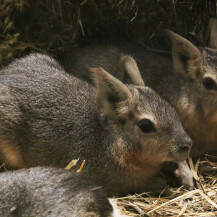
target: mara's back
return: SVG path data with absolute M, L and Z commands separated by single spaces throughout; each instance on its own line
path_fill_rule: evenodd
M 177 114 L 173 108 L 156 93 L 148 87 L 142 86 L 126 85 L 101 68 L 92 69 L 94 73 L 96 86 L 95 87 L 82 80 L 66 74 L 56 61 L 45 55 L 37 54 L 32 55 L 16 60 L 0 72 L 0 152 L 1 160 L 11 167 L 16 168 L 53 165 L 63 168 L 74 159 L 87 160 L 82 172 L 89 179 L 102 186 L 108 194 L 123 194 L 129 192 L 140 192 L 150 188 L 151 179 L 159 170 L 164 161 L 184 161 L 188 155 L 191 145 L 191 140 L 184 130 Z M 158 181 L 153 184 L 158 185 Z M 155 185 L 153 190 L 157 189 Z
M 49 167 L 36 167 L 34 168 L 26 169 L 10 172 L 5 172 L 0 174 L 1 189 L 0 190 L 0 217 L 55 217 L 59 216 L 70 217 L 102 217 L 113 216 L 112 207 L 107 198 L 102 188 L 90 182 L 81 175 L 83 174 L 78 174 L 61 169 Z
M 101 67 L 108 71 L 113 75 L 124 82 L 124 74 L 120 73 L 121 69 L 120 60 L 123 55 L 129 55 L 134 58 L 137 64 L 143 79 L 148 87 L 149 86 L 159 93 L 162 97 L 168 99 L 170 96 L 170 92 L 168 89 L 176 88 L 176 91 L 179 91 L 180 85 L 177 80 L 176 85 L 171 85 L 173 80 L 176 79 L 173 75 L 172 57 L 170 52 L 164 51 L 150 50 L 143 46 L 142 45 L 126 43 L 92 43 L 94 44 L 82 45 L 71 49 L 67 52 L 60 54 L 59 59 L 61 63 L 66 71 L 68 73 L 86 81 L 92 84 L 92 73 L 90 70 L 91 67 Z M 168 91 L 164 91 L 165 87 Z M 171 92 L 175 92 L 171 90 Z
M 108 58 L 109 54 L 115 53 L 114 57 L 120 61 L 121 55 L 131 55 L 135 60 L 137 64 L 146 85 L 149 86 L 159 94 L 163 98 L 167 100 L 177 111 L 180 116 L 183 125 L 188 134 L 192 137 L 194 144 L 192 154 L 197 155 L 209 152 L 216 151 L 216 140 L 217 142 L 216 131 L 217 91 L 217 83 L 216 62 L 217 54 L 216 47 L 210 48 L 204 47 L 198 48 L 189 41 L 175 33 L 168 31 L 168 35 L 172 45 L 172 50 L 171 54 L 167 53 L 149 51 L 141 46 L 137 45 L 124 44 L 112 45 L 108 44 L 100 45 L 88 45 L 74 49 L 65 54 L 68 64 L 65 69 L 72 74 L 76 73 L 76 66 L 69 60 L 77 57 L 84 58 L 82 67 L 86 69 L 86 74 L 77 75 L 88 81 L 90 74 L 86 67 L 95 63 L 92 54 L 94 50 L 94 59 L 99 59 L 100 65 L 107 67 L 105 61 L 109 60 L 110 66 L 114 66 L 121 67 L 115 62 Z M 124 82 L 124 77 L 117 74 L 113 71 L 115 76 Z M 65 65 L 63 54 L 61 62 Z M 104 55 L 104 59 L 102 61 L 102 55 Z M 104 49 L 104 52 L 99 51 Z
M 98 134 L 95 123 L 98 118 L 94 88 L 79 79 L 72 78 L 65 74 L 63 69 L 54 61 L 46 56 L 38 54 L 28 56 L 24 59 L 18 59 L 8 68 L 3 69 L 0 73 L 0 81 L 1 103 L 5 103 L 1 108 L 1 117 L 0 115 L 1 127 L 7 128 L 7 133 L 4 131 L 0 131 L 2 143 L 15 143 L 19 148 L 15 151 L 19 152 L 23 159 L 22 166 L 48 165 L 60 165 L 65 166 L 78 155 L 82 158 L 87 151 L 85 144 L 90 146 L 93 145 L 91 136 L 94 135 L 94 142 Z M 8 149 L 5 145 L 1 145 L 1 149 Z M 14 161 L 19 161 L 19 159 L 14 159 Z

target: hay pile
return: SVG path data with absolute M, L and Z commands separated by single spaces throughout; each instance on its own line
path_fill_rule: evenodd
M 204 43 L 203 39 L 206 34 L 207 28 L 207 23 L 210 17 L 216 17 L 216 0 L 117 0 L 33 0 L 5 0 L 0 2 L 0 63 L 5 64 L 15 57 L 21 56 L 31 51 L 39 51 L 56 55 L 60 50 L 64 50 L 76 43 L 78 39 L 93 40 L 119 40 L 134 41 L 158 48 L 166 48 L 167 46 L 158 34 L 161 29 L 169 28 L 200 43 Z
M 48 53 L 55 56 L 59 51 L 63 51 L 74 45 L 80 40 L 122 40 L 142 43 L 154 48 L 163 49 L 167 49 L 168 46 L 162 38 L 160 31 L 165 28 L 169 28 L 195 42 L 195 43 L 204 45 L 206 42 L 207 24 L 209 19 L 217 16 L 217 5 L 216 0 L 110 0 L 13 0 L 5 0 L 0 2 L 0 64 L 4 65 L 12 60 L 13 58 L 22 56 L 32 51 L 38 51 Z M 166 188 L 160 197 L 157 198 L 149 194 L 145 195 L 135 195 L 118 199 L 118 204 L 126 214 L 133 216 L 139 215 L 162 216 L 217 216 L 217 184 L 216 186 L 217 175 L 216 171 L 217 163 L 209 159 L 197 162 L 196 166 L 191 165 L 195 178 L 197 181 L 198 189 L 188 192 L 181 189 Z
M 190 191 L 186 191 L 180 188 L 178 189 L 166 188 L 159 197 L 155 197 L 152 195 L 147 193 L 140 195 L 134 195 L 121 198 L 118 198 L 118 205 L 121 209 L 124 214 L 131 216 L 217 216 L 217 158 L 210 157 L 212 156 L 207 156 L 205 161 L 198 161 L 194 166 L 191 160 L 190 162 L 190 166 L 196 181 L 197 189 Z

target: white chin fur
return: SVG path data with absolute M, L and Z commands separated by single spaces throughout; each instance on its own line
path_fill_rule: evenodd
M 127 217 L 127 215 L 121 214 L 121 210 L 118 208 L 117 204 L 117 200 L 114 198 L 109 198 L 109 201 L 113 208 L 113 215 L 110 217 Z

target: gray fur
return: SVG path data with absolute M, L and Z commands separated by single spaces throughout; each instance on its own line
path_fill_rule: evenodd
M 181 118 L 182 123 L 185 129 L 192 139 L 194 144 L 192 153 L 194 156 L 209 152 L 217 151 L 216 147 L 217 135 L 217 106 L 217 90 L 207 90 L 203 85 L 204 78 L 211 77 L 217 85 L 217 51 L 215 45 L 216 40 L 215 35 L 217 23 L 213 18 L 210 23 L 211 25 L 210 48 L 205 47 L 198 49 L 187 40 L 174 33 L 169 32 L 173 46 L 172 55 L 149 51 L 141 46 L 132 44 L 125 44 L 121 43 L 117 45 L 107 44 L 95 44 L 77 47 L 63 54 L 60 59 L 67 72 L 88 81 L 88 66 L 95 67 L 100 66 L 110 70 L 112 66 L 117 67 L 110 72 L 119 79 L 117 59 L 119 60 L 122 54 L 126 55 L 131 55 L 136 61 L 146 85 L 152 88 L 162 97 L 168 101 L 171 105 L 175 107 Z
M 17 171 L 0 173 L 0 217 L 57 217 L 59 216 L 64 217 L 105 217 L 112 216 L 112 207 L 101 187 L 96 186 L 83 177 L 82 174 L 77 174 L 61 169 L 45 167 L 35 167 L 37 168 L 24 169 Z
M 13 167 L 29 167 L 50 165 L 64 168 L 72 159 L 87 160 L 82 172 L 87 178 L 92 180 L 98 185 L 103 186 L 108 195 L 114 195 L 135 191 L 151 190 L 151 178 L 159 169 L 162 162 L 169 160 L 177 162 L 187 159 L 188 151 L 181 153 L 180 146 L 190 145 L 191 141 L 181 125 L 178 115 L 170 105 L 149 88 L 130 85 L 126 86 L 112 76 L 102 70 L 96 73 L 97 88 L 64 72 L 57 62 L 45 55 L 39 54 L 33 54 L 24 58 L 16 60 L 0 72 L 0 148 L 2 160 Z M 149 134 L 143 133 L 136 124 L 143 115 L 153 119 L 156 125 L 157 132 Z M 97 104 L 97 96 L 105 93 L 103 100 L 110 104 L 114 114 L 112 118 L 103 113 L 105 104 Z M 124 100 L 120 105 L 107 97 L 112 93 L 114 97 L 121 97 L 121 90 L 123 94 Z M 129 109 L 126 103 L 127 115 L 117 110 L 122 104 L 129 102 Z M 97 92 L 99 87 L 104 88 L 105 92 Z

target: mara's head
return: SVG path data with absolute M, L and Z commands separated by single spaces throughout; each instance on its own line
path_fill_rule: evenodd
M 94 68 L 93 71 L 95 75 L 95 79 L 98 103 L 101 111 L 112 127 L 116 135 L 120 138 L 120 142 L 116 151 L 120 151 L 124 154 L 128 155 L 130 162 L 135 164 L 140 167 L 144 166 L 151 162 L 156 163 L 167 161 L 173 161 L 177 162 L 187 159 L 191 145 L 191 140 L 184 130 L 177 114 L 173 108 L 155 92 L 151 89 L 145 86 L 126 85 L 101 68 Z
M 217 42 L 214 43 L 214 29 L 212 23 L 212 31 L 210 31 L 210 44 L 212 48 L 204 47 L 206 48 L 198 48 L 191 43 L 191 42 L 177 34 L 170 31 L 168 33 L 172 43 L 172 49 L 173 67 L 174 73 L 181 82 L 182 94 L 178 105 L 178 109 L 183 109 L 190 113 L 193 111 L 198 113 L 203 117 L 208 117 L 208 118 L 217 112 L 217 47 L 214 47 L 215 45 L 217 46 Z M 216 23 L 216 31 L 217 29 L 217 21 Z M 216 34 L 216 42 L 217 40 L 217 32 Z

